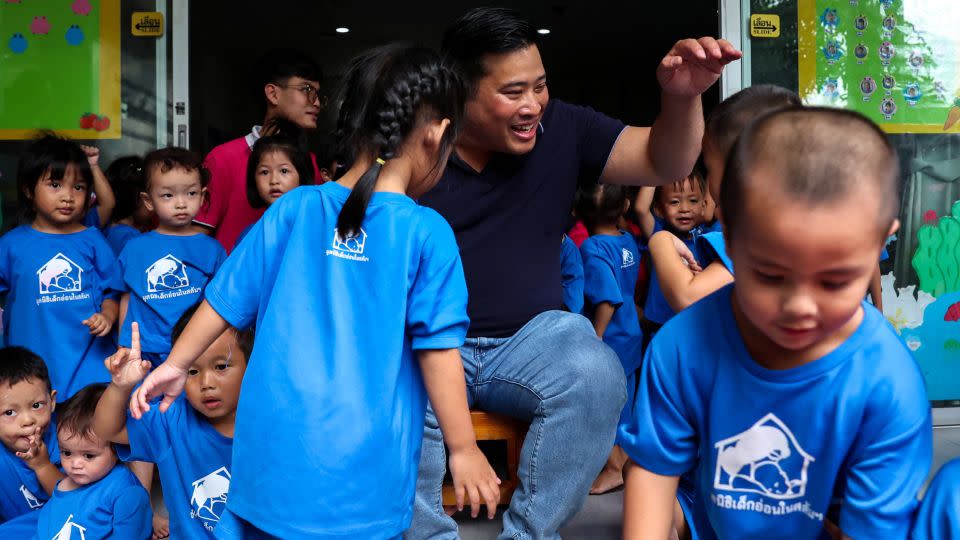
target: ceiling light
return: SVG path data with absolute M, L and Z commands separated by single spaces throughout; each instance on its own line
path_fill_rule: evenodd
M 539 34 L 544 35 L 550 34 L 551 31 L 549 29 L 545 28 L 541 28 L 537 30 L 538 35 Z
M 350 29 L 347 27 L 338 27 L 334 30 L 338 33 L 344 34 L 350 32 Z

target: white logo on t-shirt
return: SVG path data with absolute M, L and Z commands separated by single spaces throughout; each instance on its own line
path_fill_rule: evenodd
M 82 288 L 82 268 L 60 252 L 53 257 L 36 272 L 39 280 L 39 294 L 52 294 L 68 292 L 80 292 Z
M 714 488 L 720 490 L 756 493 L 776 499 L 784 500 L 802 497 L 805 493 L 809 466 L 815 459 L 802 449 L 789 428 L 773 413 L 769 413 L 744 432 L 714 444 L 717 450 Z
M 622 248 L 622 268 L 626 268 L 635 265 L 635 259 L 633 254 L 630 250 L 626 248 Z
M 336 227 L 334 230 L 334 236 L 332 244 L 334 249 L 345 252 L 359 255 L 363 254 L 367 237 L 367 233 L 362 228 L 357 232 L 345 238 L 341 237 Z
M 230 484 L 231 476 L 226 467 L 222 467 L 191 483 L 193 487 L 193 492 L 191 496 L 191 504 L 192 508 L 191 517 L 207 521 L 219 522 L 222 509 L 226 502 Z M 219 510 L 216 505 L 220 505 Z
M 44 504 L 39 501 L 36 497 L 25 485 L 21 485 L 19 489 L 30 509 L 35 509 L 40 507 Z
M 73 516 L 71 513 L 66 522 L 55 536 L 50 540 L 85 540 L 85 528 L 73 522 Z
M 154 262 L 152 265 L 145 270 L 147 277 L 147 292 L 157 292 L 184 288 L 189 286 L 189 279 L 187 274 L 185 265 L 179 259 L 169 254 Z

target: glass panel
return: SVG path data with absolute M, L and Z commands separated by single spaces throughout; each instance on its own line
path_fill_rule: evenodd
M 913 352 L 926 378 L 929 397 L 935 406 L 960 406 L 960 232 L 960 42 L 948 23 L 960 20 L 960 4 L 950 0 L 860 0 L 743 0 L 743 40 L 749 51 L 743 84 L 772 83 L 799 91 L 807 103 L 847 107 L 867 114 L 887 131 L 899 153 L 903 170 L 901 229 L 888 244 L 889 259 L 882 262 L 884 313 Z M 757 13 L 780 16 L 780 37 L 751 37 L 749 18 Z
M 144 154 L 158 146 L 158 131 L 164 136 L 163 145 L 170 130 L 167 97 L 170 83 L 166 63 L 170 20 L 166 17 L 163 37 L 134 37 L 131 32 L 131 18 L 134 11 L 168 11 L 166 0 L 77 0 L 56 6 L 35 2 L 4 4 L 4 16 L 0 21 L 0 35 L 5 36 L 0 45 L 0 121 L 0 216 L 6 228 L 16 212 L 16 176 L 18 156 L 25 143 L 39 129 L 51 128 L 82 143 L 96 145 L 101 151 L 100 165 L 104 169 L 116 157 L 131 154 Z M 73 54 L 73 46 L 87 58 L 67 71 L 63 54 Z M 23 41 L 7 39 L 8 33 L 24 35 Z M 12 73 L 19 77 L 14 83 L 8 76 Z M 12 10 L 21 10 L 18 17 L 11 16 Z M 37 75 L 34 68 L 47 70 Z M 19 68 L 10 67 L 19 60 Z M 46 18 L 34 23 L 35 17 Z M 162 129 L 157 130 L 159 117 Z M 158 93 L 162 99 L 158 108 Z M 76 115 L 74 109 L 84 111 Z

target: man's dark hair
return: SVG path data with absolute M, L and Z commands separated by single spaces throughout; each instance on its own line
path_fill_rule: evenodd
M 316 60 L 310 55 L 302 51 L 290 48 L 276 48 L 268 51 L 256 61 L 251 71 L 249 79 L 250 90 L 255 101 L 265 107 L 264 86 L 270 83 L 282 84 L 291 78 L 296 77 L 320 83 L 323 83 L 323 72 Z
M 751 121 L 772 111 L 787 108 L 794 108 L 802 106 L 802 100 L 797 93 L 775 85 L 763 84 L 746 88 L 730 96 L 715 107 L 707 117 L 705 127 L 706 140 L 714 151 L 725 159 L 737 138 L 743 130 Z
M 45 385 L 49 393 L 52 389 L 48 370 L 43 359 L 28 349 L 20 346 L 0 347 L 0 385 L 12 386 L 18 383 L 32 379 L 37 379 Z
M 601 225 L 616 225 L 624 212 L 625 202 L 627 201 L 626 188 L 618 184 L 598 184 L 598 185 L 579 188 L 575 198 L 575 211 L 577 218 L 581 220 L 590 232 L 593 233 L 594 228 Z
M 57 432 L 85 438 L 92 438 L 96 436 L 93 428 L 93 420 L 96 408 L 101 396 L 107 387 L 107 383 L 95 383 L 86 386 L 64 402 L 57 409 Z
M 443 36 L 441 49 L 446 61 L 451 63 L 463 79 L 469 96 L 473 94 L 478 80 L 487 74 L 484 62 L 485 56 L 512 52 L 538 44 L 538 35 L 533 25 L 516 11 L 508 8 L 496 7 L 478 7 L 468 11 L 446 29 Z
M 880 226 L 887 227 L 896 219 L 900 205 L 898 157 L 884 132 L 867 117 L 852 111 L 820 107 L 777 110 L 750 123 L 740 136 L 731 151 L 725 168 L 719 203 L 723 210 L 724 228 L 733 232 L 740 223 L 751 184 L 760 181 L 779 182 L 784 193 L 793 200 L 815 206 L 840 200 L 858 185 L 867 184 L 872 191 L 881 193 Z
M 235 333 L 237 342 L 240 348 L 244 353 L 246 360 L 249 362 L 254 343 L 255 333 L 253 327 L 245 330 L 232 329 Z M 200 305 L 198 302 L 186 310 L 173 327 L 171 335 L 171 346 L 178 340 L 192 317 L 196 312 Z

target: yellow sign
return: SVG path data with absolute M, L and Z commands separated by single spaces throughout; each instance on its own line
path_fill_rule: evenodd
M 771 38 L 775 38 L 780 36 L 780 19 L 779 15 L 765 14 L 755 14 L 750 16 L 750 33 L 752 37 Z
M 159 12 L 133 12 L 131 20 L 131 32 L 133 36 L 143 36 L 158 37 L 163 35 L 163 14 Z

